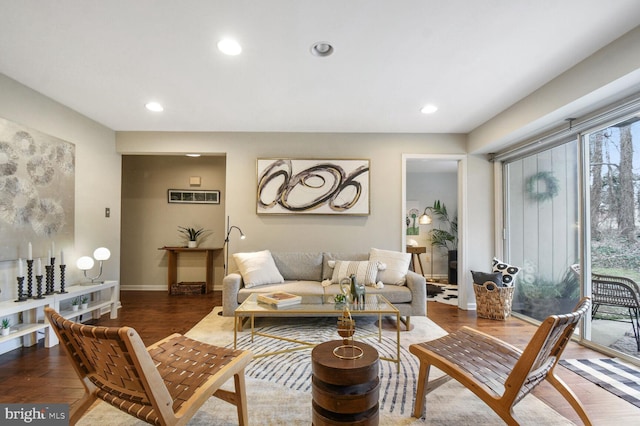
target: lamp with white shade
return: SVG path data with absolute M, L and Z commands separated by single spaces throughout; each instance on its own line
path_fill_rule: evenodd
M 93 258 L 89 256 L 83 256 L 78 259 L 76 263 L 77 267 L 81 270 L 83 270 L 84 276 L 90 280 L 92 284 L 102 275 L 103 269 L 103 262 L 110 258 L 110 250 L 104 247 L 100 247 L 95 250 L 93 254 Z M 94 259 L 99 262 L 99 270 L 98 274 L 94 277 L 87 277 L 87 271 L 93 269 L 95 263 Z M 100 281 L 98 282 L 102 283 L 105 281 Z

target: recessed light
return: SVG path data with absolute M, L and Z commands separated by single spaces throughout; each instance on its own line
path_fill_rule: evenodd
M 421 113 L 426 114 L 430 114 L 435 113 L 438 109 L 439 108 L 434 105 L 425 105 L 425 106 L 421 108 Z
M 202 154 L 192 153 L 188 153 L 190 154 L 185 154 L 186 156 L 191 157 L 200 157 L 201 155 Z
M 233 56 L 238 55 L 242 52 L 242 48 L 239 43 L 235 40 L 228 38 L 224 38 L 218 42 L 217 46 L 219 50 L 223 53 L 227 55 Z
M 333 46 L 327 42 L 323 41 L 321 42 L 317 42 L 312 45 L 310 49 L 311 53 L 315 56 L 321 57 L 325 57 L 331 55 L 334 50 Z
M 160 103 L 156 102 L 148 102 L 145 106 L 149 111 L 158 112 L 162 112 L 164 109 L 162 105 Z

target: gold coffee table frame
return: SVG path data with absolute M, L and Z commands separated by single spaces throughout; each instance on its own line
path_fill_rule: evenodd
M 297 305 L 277 309 L 268 305 L 257 302 L 257 294 L 253 293 L 234 311 L 234 349 L 237 348 L 237 332 L 243 329 L 244 322 L 248 319 L 250 323 L 252 343 L 255 336 L 259 336 L 297 343 L 298 346 L 277 351 L 260 354 L 254 354 L 254 358 L 274 355 L 312 348 L 319 344 L 260 332 L 255 329 L 255 317 L 315 317 L 322 316 L 339 318 L 342 314 L 343 308 L 332 303 L 333 296 L 325 296 L 325 300 L 331 300 L 330 302 L 321 304 L 303 303 Z M 358 306 L 350 305 L 350 312 L 353 317 L 360 316 L 378 316 L 378 341 L 382 342 L 382 316 L 396 316 L 396 358 L 380 357 L 380 359 L 396 363 L 398 372 L 400 368 L 400 343 L 401 323 L 399 310 L 385 298 L 381 295 L 367 294 L 364 306 Z M 356 336 L 367 337 L 372 334 L 359 335 L 356 321 Z M 339 337 L 336 330 L 336 339 Z

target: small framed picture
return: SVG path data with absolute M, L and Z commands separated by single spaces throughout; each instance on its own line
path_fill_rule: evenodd
M 168 189 L 168 203 L 209 204 L 220 204 L 220 190 L 204 190 L 172 189 Z

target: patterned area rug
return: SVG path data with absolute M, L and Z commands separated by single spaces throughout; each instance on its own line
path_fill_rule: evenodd
M 380 361 L 380 425 L 503 425 L 502 421 L 477 397 L 453 380 L 438 388 L 427 396 L 427 419 L 417 419 L 412 417 L 419 364 L 408 349 L 409 344 L 435 339 L 447 333 L 426 317 L 411 317 L 412 331 L 401 333 L 401 369 L 398 374 L 395 363 Z M 311 378 L 310 349 L 254 359 L 246 371 L 248 406 L 250 425 L 309 425 L 311 421 Z M 263 318 L 255 322 L 262 330 L 284 336 L 319 342 L 337 339 L 336 318 Z M 216 315 L 221 308 L 217 308 L 186 334 L 190 337 L 218 345 L 233 346 L 233 319 Z M 524 425 L 562 425 L 573 424 L 530 394 L 515 407 L 516 418 Z M 383 327 L 383 342 L 378 342 L 376 337 L 364 337 L 367 331 L 377 331 L 375 320 L 356 316 L 356 340 L 362 340 L 378 349 L 381 356 L 396 356 L 395 323 L 385 321 Z M 212 397 L 191 421 L 188 425 L 237 425 L 235 407 Z M 78 423 L 84 425 L 143 425 L 105 403 L 99 403 Z M 257 354 L 289 347 L 291 343 L 256 336 L 252 344 L 249 331 L 239 332 L 239 347 L 249 349 Z M 443 374 L 433 368 L 431 378 Z
M 630 364 L 624 362 L 616 358 L 612 359 L 576 359 L 560 360 L 560 364 L 615 395 L 640 408 L 640 369 Z
M 457 306 L 458 304 L 458 285 L 453 285 L 437 283 L 427 283 L 427 300 Z

